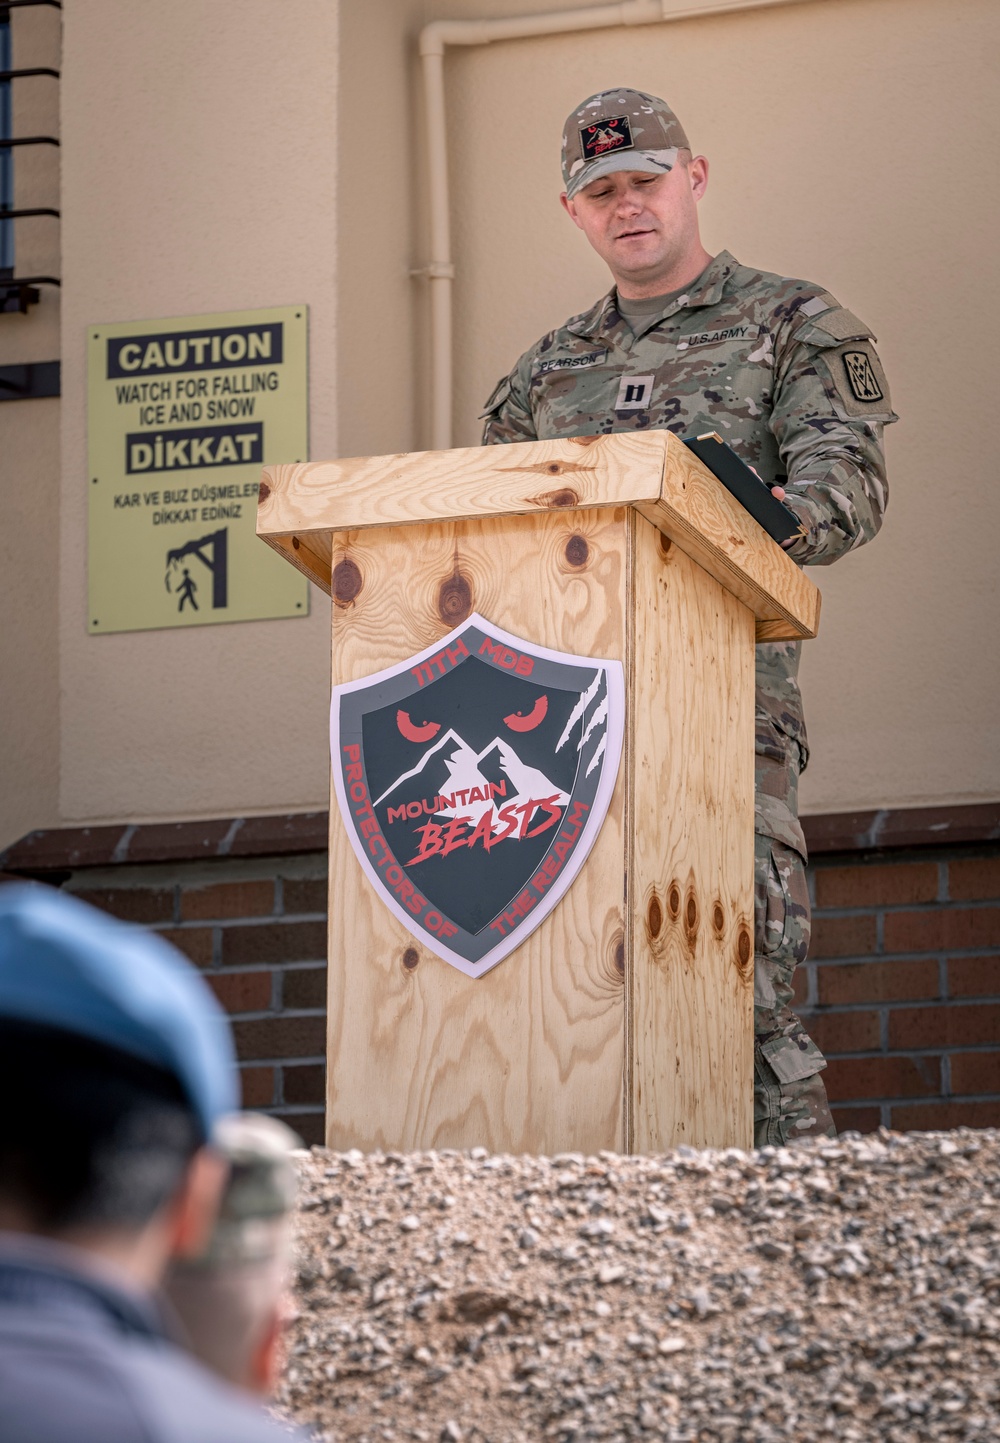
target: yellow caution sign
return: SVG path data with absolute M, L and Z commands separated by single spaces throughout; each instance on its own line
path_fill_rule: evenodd
M 255 537 L 259 474 L 264 463 L 308 460 L 306 306 L 286 307 L 88 327 L 89 631 L 95 634 L 308 615 L 309 583 Z

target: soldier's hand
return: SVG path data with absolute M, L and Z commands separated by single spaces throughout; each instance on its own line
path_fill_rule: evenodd
M 786 498 L 786 491 L 781 485 L 771 485 L 769 489 L 776 500 L 782 503 Z M 783 549 L 790 549 L 800 537 L 794 536 L 788 538 L 780 543 Z M 748 467 L 759 479 L 763 480 L 756 468 L 752 466 Z
M 781 485 L 772 485 L 770 488 L 771 493 L 777 501 L 782 502 L 786 499 L 786 491 Z M 780 543 L 784 549 L 788 549 L 792 547 L 798 538 L 793 536 Z M 762 479 L 756 469 L 752 465 L 749 469 L 760 479 Z
M 787 493 L 783 487 L 779 485 L 774 485 L 770 487 L 771 493 L 778 502 L 783 502 L 786 498 Z M 781 546 L 785 549 L 791 548 L 795 543 L 798 538 L 794 536 L 780 542 Z

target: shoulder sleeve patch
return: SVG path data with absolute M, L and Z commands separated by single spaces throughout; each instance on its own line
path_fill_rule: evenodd
M 484 409 L 479 414 L 478 419 L 484 419 L 500 410 L 510 396 L 511 390 L 511 376 L 505 376 L 497 384 L 487 400 Z
M 825 349 L 814 361 L 818 369 L 825 372 L 847 417 L 860 417 L 887 422 L 895 419 L 890 400 L 888 383 L 879 358 L 869 339 L 847 341 L 836 348 Z

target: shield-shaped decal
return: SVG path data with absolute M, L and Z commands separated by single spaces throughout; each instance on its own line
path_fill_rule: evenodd
M 554 908 L 580 870 L 606 815 L 619 769 L 624 723 L 624 681 L 621 663 L 560 653 L 520 640 L 475 614 L 431 648 L 377 674 L 333 688 L 331 731 L 333 774 L 340 808 L 355 854 L 385 903 L 420 943 L 470 977 L 480 976 L 517 947 Z

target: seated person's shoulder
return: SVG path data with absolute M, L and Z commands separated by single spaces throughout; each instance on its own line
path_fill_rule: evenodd
M 290 1435 L 242 1393 L 221 1382 L 174 1344 L 162 1338 L 112 1333 L 101 1327 L 80 1326 L 80 1319 L 39 1318 L 38 1314 L 4 1309 L 0 1314 L 0 1443 L 62 1443 L 70 1437 L 77 1443 L 230 1443 L 237 1437 L 244 1443 L 278 1443 Z
M 138 1406 L 151 1425 L 152 1436 L 175 1437 L 189 1443 L 229 1443 L 236 1436 L 244 1443 L 278 1443 L 282 1438 L 303 1440 L 308 1436 L 300 1432 L 289 1433 L 243 1392 L 219 1379 L 199 1363 L 169 1343 L 156 1350 L 138 1350 L 129 1370 Z

